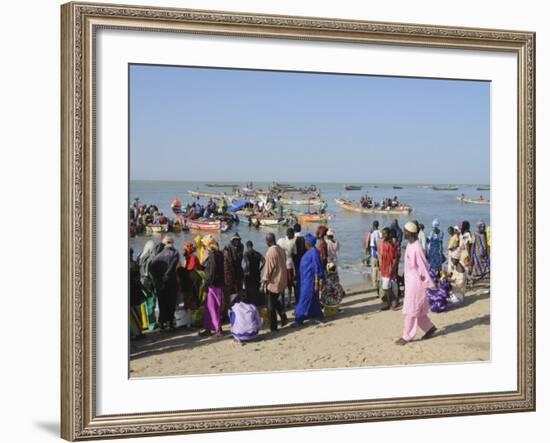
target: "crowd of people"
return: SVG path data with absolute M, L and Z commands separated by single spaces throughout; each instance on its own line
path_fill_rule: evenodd
M 340 244 L 334 237 L 334 232 L 321 224 L 315 236 L 311 234 L 302 235 L 300 224 L 295 224 L 293 228 L 288 228 L 284 237 L 277 239 L 273 233 L 268 233 L 265 238 L 267 249 L 265 257 L 257 251 L 250 240 L 244 246 L 241 238 L 237 232 L 223 249 L 212 235 L 198 236 L 191 242 L 184 242 L 181 253 L 175 249 L 173 237 L 166 235 L 159 244 L 150 239 L 137 259 L 130 253 L 130 279 L 132 331 L 133 336 L 138 336 L 143 328 L 166 330 L 176 328 L 176 308 L 182 305 L 185 311 L 201 311 L 203 315 L 201 336 L 222 336 L 222 324 L 228 320 L 233 336 L 240 343 L 256 338 L 261 326 L 260 309 L 265 306 L 270 330 L 275 331 L 288 323 L 287 310 L 293 306 L 295 311 L 293 326 L 299 328 L 305 321 L 320 322 L 323 317 L 322 306 L 337 306 L 345 294 L 339 282 L 336 264 Z
M 391 209 L 397 207 L 401 205 L 397 196 L 395 196 L 392 198 L 388 197 L 383 199 L 379 202 L 373 200 L 372 196 L 370 196 L 366 192 L 359 201 L 360 208 L 371 209 Z
M 181 252 L 176 250 L 173 237 L 166 235 L 159 244 L 150 239 L 137 259 L 130 254 L 130 278 L 132 334 L 137 337 L 144 328 L 166 331 L 176 327 L 176 311 L 181 307 L 186 313 L 200 313 L 201 336 L 222 336 L 222 325 L 227 322 L 235 340 L 241 343 L 257 338 L 264 320 L 272 332 L 289 323 L 287 312 L 294 307 L 293 327 L 299 327 L 307 321 L 318 323 L 323 319 L 323 308 L 338 307 L 345 294 L 338 277 L 338 255 L 341 247 L 333 229 L 320 224 L 315 234 L 302 234 L 300 224 L 286 230 L 286 235 L 278 239 L 270 232 L 265 237 L 267 249 L 265 257 L 248 240 L 244 245 L 238 233 L 233 234 L 228 244 L 223 249 L 213 235 L 196 236 L 193 242 L 184 243 Z M 372 284 L 382 298 L 382 311 L 402 309 L 404 316 L 403 332 L 397 344 L 406 344 L 414 338 L 418 326 L 425 331 L 424 339 L 431 337 L 436 329 L 427 315 L 429 311 L 438 312 L 463 304 L 466 284 L 490 278 L 490 229 L 480 219 L 476 231 L 471 234 L 468 220 L 447 229 L 449 239 L 446 246 L 439 221 L 434 218 L 431 231 L 426 235 L 424 225 L 415 221 L 406 222 L 402 230 L 397 220 L 382 229 L 376 220 L 367 231 L 364 242 Z M 403 273 L 398 266 L 403 256 Z
M 470 233 L 470 223 L 464 220 L 460 226 L 450 226 L 447 231 L 449 235 L 446 256 L 444 250 L 444 234 L 441 230 L 439 220 L 434 218 L 431 232 L 426 237 L 424 225 L 415 221 L 407 222 L 402 230 L 396 219 L 390 226 L 380 229 L 379 221 L 374 221 L 371 228 L 367 230 L 364 242 L 367 257 L 366 261 L 371 268 L 372 285 L 380 292 L 385 304 L 382 310 L 396 310 L 400 305 L 400 289 L 399 266 L 403 240 L 407 241 L 405 252 L 402 283 L 404 287 L 403 312 L 405 316 L 404 332 L 397 344 L 406 344 L 415 337 L 417 324 L 426 332 L 425 338 L 429 338 L 435 331 L 435 327 L 427 316 L 428 311 L 443 312 L 450 307 L 463 305 L 466 284 L 490 279 L 490 229 L 482 219 L 477 224 L 477 231 Z

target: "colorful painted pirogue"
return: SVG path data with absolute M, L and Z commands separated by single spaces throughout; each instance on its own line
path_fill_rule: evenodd
M 219 220 L 199 220 L 201 219 L 194 220 L 186 219 L 184 226 L 186 226 L 191 230 L 203 231 L 216 232 L 226 232 L 229 228 L 229 224 L 223 221 Z
M 337 205 L 343 209 L 348 211 L 366 214 L 374 214 L 389 215 L 404 216 L 408 215 L 413 211 L 412 207 L 404 205 L 397 206 L 393 208 L 389 209 L 377 208 L 364 208 L 359 206 L 357 202 L 346 200 L 340 199 L 336 199 L 335 201 Z
M 148 235 L 157 234 L 161 234 L 169 231 L 169 224 L 148 224 L 145 229 L 145 233 Z
M 278 226 L 284 224 L 286 220 L 277 217 L 269 216 L 259 216 L 249 211 L 245 210 L 236 212 L 236 214 L 239 218 L 239 221 L 243 223 L 251 223 L 254 225 L 259 224 L 260 226 L 271 227 Z
M 324 223 L 328 222 L 331 218 L 332 217 L 328 214 L 298 214 L 297 216 L 298 220 L 302 223 Z

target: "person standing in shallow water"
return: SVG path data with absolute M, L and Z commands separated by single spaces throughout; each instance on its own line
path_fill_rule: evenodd
M 426 289 L 434 287 L 434 282 L 430 279 L 427 260 L 418 239 L 418 228 L 416 224 L 412 222 L 408 222 L 405 226 L 404 234 L 405 238 L 408 242 L 405 252 L 404 268 L 405 292 L 403 303 L 404 326 L 402 336 L 395 343 L 398 345 L 405 345 L 412 341 L 416 335 L 418 325 L 425 333 L 422 339 L 427 339 L 433 336 L 437 329 L 433 324 L 427 315 L 429 311 L 429 303 L 426 294 Z

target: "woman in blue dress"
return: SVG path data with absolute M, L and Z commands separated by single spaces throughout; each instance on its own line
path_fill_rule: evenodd
M 442 265 L 445 260 L 443 253 L 443 240 L 444 236 L 443 232 L 439 228 L 440 223 L 437 218 L 432 221 L 432 230 L 429 235 L 427 239 L 428 249 L 428 255 L 429 269 L 435 274 L 436 278 L 441 270 Z
M 299 272 L 300 274 L 300 296 L 299 301 L 295 309 L 295 322 L 292 326 L 302 325 L 305 320 L 310 319 L 317 323 L 320 322 L 323 317 L 320 301 L 319 294 L 321 283 L 325 275 L 319 252 L 315 246 L 316 242 L 316 238 L 310 234 L 305 235 L 306 251 L 301 260 Z

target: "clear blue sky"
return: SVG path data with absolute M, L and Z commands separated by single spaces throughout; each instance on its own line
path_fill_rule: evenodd
M 235 181 L 338 182 L 428 183 L 490 183 L 490 82 L 363 76 L 131 65 L 130 70 L 130 156 L 131 180 Z

